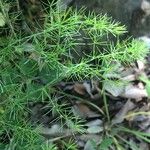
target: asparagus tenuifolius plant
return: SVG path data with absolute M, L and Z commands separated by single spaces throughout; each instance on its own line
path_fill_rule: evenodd
M 0 138 L 0 147 L 4 149 L 12 149 L 22 150 L 26 149 L 30 150 L 47 149 L 56 149 L 56 145 L 50 145 L 44 141 L 43 137 L 37 132 L 36 128 L 30 122 L 28 116 L 30 110 L 28 104 L 32 102 L 44 102 L 49 103 L 50 108 L 57 116 L 59 120 L 66 120 L 65 124 L 75 132 L 84 133 L 83 121 L 75 117 L 64 104 L 59 104 L 57 98 L 51 94 L 54 92 L 53 85 L 64 79 L 72 78 L 73 79 L 79 80 L 96 77 L 105 80 L 104 72 L 111 68 L 111 62 L 114 61 L 122 63 L 130 63 L 138 59 L 144 58 L 148 51 L 144 44 L 142 42 L 134 40 L 131 41 L 115 42 L 109 38 L 110 36 L 116 39 L 126 32 L 126 28 L 118 22 L 115 22 L 110 18 L 105 15 L 97 15 L 93 13 L 86 14 L 84 9 L 79 10 L 69 9 L 61 11 L 51 7 L 45 18 L 44 27 L 39 29 L 27 36 L 25 36 L 19 32 L 14 33 L 15 31 L 11 26 L 12 34 L 3 38 L 1 36 L 0 49 L 0 108 L 0 137 L 4 135 L 8 138 L 6 141 Z M 74 53 L 81 53 L 76 48 L 85 46 L 84 40 L 88 41 L 87 44 L 89 49 L 88 53 L 84 52 L 76 63 Z

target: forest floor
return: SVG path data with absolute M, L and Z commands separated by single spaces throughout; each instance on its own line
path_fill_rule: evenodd
M 90 69 L 82 75 L 78 77 L 73 73 L 73 78 L 57 78 L 57 72 L 53 69 L 49 71 L 43 69 L 44 63 L 43 59 L 47 60 L 51 59 L 51 63 L 55 66 L 55 58 L 53 61 L 53 55 L 49 54 L 45 49 L 45 47 L 38 44 L 34 47 L 30 36 L 39 34 L 44 25 L 44 21 L 43 21 L 49 10 L 47 0 L 44 4 L 40 1 L 28 0 L 17 3 L 17 0 L 14 3 L 10 2 L 9 4 L 0 2 L 0 47 L 6 51 L 0 50 L 0 64 L 1 69 L 0 76 L 0 87 L 1 91 L 0 98 L 0 117 L 1 115 L 0 123 L 2 127 L 0 130 L 0 149 L 21 150 L 21 148 L 16 148 L 17 144 L 23 145 L 27 142 L 31 150 L 37 150 L 35 142 L 36 134 L 34 136 L 29 132 L 27 130 L 21 131 L 21 129 L 32 129 L 39 134 L 48 145 L 38 149 L 47 150 L 53 150 L 57 149 L 72 150 L 80 149 L 89 150 L 150 150 L 150 82 L 149 78 L 150 72 L 150 58 L 148 53 L 143 60 L 137 59 L 129 64 L 124 64 L 120 62 L 111 62 L 115 67 L 105 71 L 105 77 L 111 80 L 106 80 L 102 82 L 101 78 L 97 78 L 82 77 L 90 72 Z M 23 46 L 24 51 L 22 61 L 19 61 L 20 53 L 20 49 L 14 45 L 14 49 L 17 49 L 17 56 L 16 53 L 12 60 L 10 53 L 7 55 L 6 43 L 8 42 L 8 36 L 13 35 L 15 37 L 23 36 L 19 34 L 24 33 L 23 37 L 29 37 Z M 15 77 L 11 78 L 11 87 L 6 84 L 7 86 L 3 88 L 4 83 L 9 80 L 8 75 L 12 70 Z M 38 68 L 41 72 L 40 79 L 35 77 L 31 67 Z M 150 43 L 150 39 L 147 37 L 141 37 L 140 40 L 145 42 L 149 47 Z M 30 122 L 30 127 L 20 126 L 20 122 Z M 35 52 L 35 49 L 40 49 L 41 47 L 45 50 L 40 54 Z M 49 77 L 57 80 L 49 86 Z M 27 97 L 27 104 L 19 98 L 24 96 Z M 16 73 L 21 66 L 22 77 Z M 46 85 L 46 88 L 40 94 L 40 90 L 38 90 Z M 41 40 L 34 38 L 34 42 L 37 43 Z M 65 56 L 60 62 L 64 64 L 65 60 Z M 21 80 L 20 88 L 16 87 L 20 81 Z M 1 56 L 6 54 L 5 61 L 1 61 L 5 58 Z M 28 61 L 28 59 L 38 62 L 36 65 L 33 61 Z M 51 36 L 51 32 L 46 38 L 49 39 Z M 30 80 L 31 78 L 26 79 L 26 77 L 34 77 L 34 79 Z M 31 94 L 30 92 L 36 89 L 37 91 Z M 22 109 L 24 102 L 26 109 Z M 7 123 L 5 122 L 3 118 L 7 118 Z M 17 79 L 17 84 L 12 82 Z M 27 121 L 21 121 L 24 117 Z M 5 17 L 11 19 L 6 21 Z M 4 17 L 4 12 L 8 13 Z M 45 43 L 45 39 L 40 43 Z M 5 94 L 5 88 L 8 88 Z M 24 114 L 20 114 L 23 110 Z M 25 145 L 23 149 L 27 149 Z M 80 49 L 82 52 L 82 45 Z M 5 68 L 10 65 L 11 67 Z M 33 147 L 30 146 L 31 142 Z M 12 43 L 10 42 L 10 48 Z M 21 19 L 19 18 L 21 14 Z M 22 119 L 17 119 L 18 117 Z

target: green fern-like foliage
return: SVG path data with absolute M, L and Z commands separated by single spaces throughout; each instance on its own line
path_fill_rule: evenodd
M 0 110 L 0 135 L 8 132 L 12 135 L 9 136 L 11 142 L 6 144 L 5 149 L 15 149 L 19 150 L 26 149 L 31 150 L 35 149 L 50 148 L 46 144 L 43 146 L 43 139 L 40 135 L 36 133 L 32 126 L 27 122 L 28 118 L 28 113 L 29 111 L 27 106 L 29 102 L 43 102 L 48 100 L 48 102 L 59 119 L 70 120 L 68 123 L 68 127 L 80 133 L 84 132 L 81 120 L 67 114 L 62 104 L 60 105 L 55 98 L 51 96 L 53 89 L 53 85 L 64 79 L 72 78 L 77 80 L 80 79 L 91 78 L 95 77 L 101 79 L 105 79 L 104 72 L 111 68 L 111 62 L 117 62 L 125 64 L 133 62 L 138 59 L 143 59 L 146 55 L 148 51 L 144 44 L 137 40 L 118 42 L 118 37 L 126 32 L 125 27 L 105 15 L 97 15 L 93 13 L 85 14 L 85 10 L 83 9 L 79 11 L 71 9 L 63 11 L 51 8 L 45 19 L 44 28 L 38 29 L 36 33 L 32 33 L 28 36 L 14 34 L 9 37 L 2 39 L 0 44 L 1 48 L 0 53 L 0 97 L 1 101 Z M 50 146 L 52 149 L 56 149 L 55 146 Z

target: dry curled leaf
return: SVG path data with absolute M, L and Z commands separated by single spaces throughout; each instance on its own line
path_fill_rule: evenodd
M 87 92 L 91 97 L 92 98 L 93 98 L 92 89 L 92 87 L 90 83 L 84 82 L 83 85 L 85 88 Z
M 90 98 L 94 99 L 96 97 L 93 95 L 93 91 L 96 91 L 98 94 L 100 91 L 100 90 L 98 86 L 98 82 L 94 81 L 86 81 L 82 83 L 75 83 L 74 86 L 74 91 L 79 94 L 82 95 L 88 94 L 90 97 Z
M 80 103 L 77 104 L 72 107 L 72 112 L 73 110 L 74 115 L 78 116 L 82 118 L 90 118 L 99 117 L 99 114 L 95 113 L 94 111 L 90 110 L 90 108 L 84 104 Z
M 75 83 L 73 87 L 74 87 L 74 91 L 79 94 L 81 95 L 85 95 L 86 94 L 86 90 L 83 84 L 77 83 Z
M 120 96 L 125 98 L 136 99 L 141 99 L 145 97 L 148 97 L 148 95 L 145 89 L 141 89 L 136 86 L 129 84 L 131 85 L 126 86 L 125 89 L 124 94 L 123 92 Z

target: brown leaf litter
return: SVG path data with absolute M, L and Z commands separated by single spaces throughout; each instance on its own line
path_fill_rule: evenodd
M 102 139 L 103 134 L 108 134 L 109 128 L 109 124 L 106 119 L 106 108 L 104 107 L 104 103 L 102 94 L 105 94 L 107 101 L 108 109 L 110 117 L 110 123 L 112 127 L 118 125 L 124 126 L 132 129 L 137 131 L 141 131 L 145 133 L 150 134 L 150 104 L 148 94 L 146 90 L 145 85 L 139 78 L 144 75 L 148 78 L 147 71 L 147 62 L 141 61 L 139 60 L 135 63 L 130 66 L 126 66 L 120 65 L 120 69 L 118 69 L 118 75 L 114 79 L 114 74 L 105 74 L 108 78 L 108 80 L 102 82 L 95 80 L 76 81 L 68 82 L 62 81 L 54 87 L 55 95 L 56 100 L 58 98 L 60 102 L 68 101 L 70 108 L 71 113 L 75 116 L 84 120 L 84 128 L 85 132 L 81 134 L 71 129 L 67 126 L 61 126 L 61 122 L 54 118 L 47 118 L 48 121 L 46 126 L 41 127 L 38 132 L 45 136 L 51 141 L 56 141 L 67 138 L 75 137 L 79 148 L 83 149 L 89 145 L 90 140 L 94 139 L 98 145 Z M 132 145 L 137 144 L 140 149 L 144 148 L 146 150 L 149 148 L 147 143 L 143 141 L 136 137 L 126 134 L 117 137 L 128 141 Z M 33 107 L 30 109 L 33 111 L 31 115 L 31 119 L 34 123 L 34 119 L 40 108 L 37 105 L 38 111 Z M 103 89 L 101 89 L 101 85 L 103 85 Z M 129 149 L 128 145 L 125 149 Z M 34 55 L 31 56 L 34 60 Z M 123 133 L 119 133 L 120 135 Z M 40 115 L 43 116 L 43 114 Z

